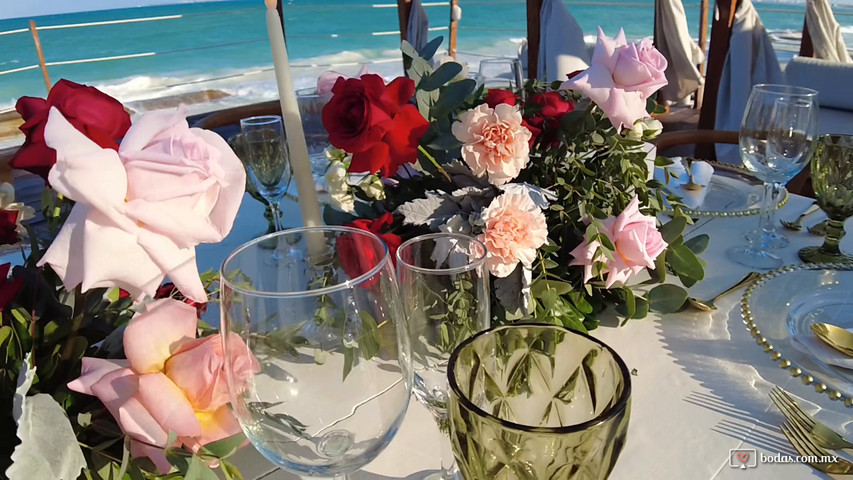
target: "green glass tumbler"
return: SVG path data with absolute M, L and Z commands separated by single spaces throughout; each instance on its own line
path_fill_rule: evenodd
M 611 348 L 593 337 L 557 326 L 537 324 L 514 324 L 484 331 L 463 342 L 452 354 L 449 365 L 451 440 L 460 471 L 465 480 L 535 480 L 604 479 L 609 475 L 625 443 L 630 411 L 631 377 L 624 362 Z
M 818 204 L 828 217 L 824 245 L 802 248 L 798 253 L 801 260 L 808 263 L 828 263 L 853 262 L 853 256 L 843 253 L 840 249 L 839 244 L 844 235 L 844 221 L 853 214 L 853 135 L 842 135 L 833 134 L 821 136 L 817 142 L 817 146 L 811 165 L 811 173 L 812 183 Z

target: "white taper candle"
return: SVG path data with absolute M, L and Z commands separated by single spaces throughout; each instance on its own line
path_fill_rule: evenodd
M 305 137 L 292 78 L 282 25 L 276 9 L 277 0 L 265 0 L 266 8 L 266 19 L 283 119 L 293 173 L 298 191 L 298 198 L 304 226 L 322 226 L 323 222 L 317 196 Z

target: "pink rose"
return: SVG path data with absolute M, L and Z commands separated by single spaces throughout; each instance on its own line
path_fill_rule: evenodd
M 489 183 L 496 185 L 503 185 L 515 178 L 527 164 L 529 160 L 529 142 L 532 136 L 531 132 L 522 125 L 523 119 L 517 107 L 506 104 L 499 104 L 492 108 L 486 104 L 482 104 L 459 115 L 459 121 L 452 124 L 452 134 L 463 143 L 462 158 L 474 174 L 481 177 L 487 174 Z
M 337 81 L 338 78 L 350 78 L 336 71 L 327 71 L 322 73 L 321 73 L 317 80 L 316 90 L 317 94 L 323 97 L 332 98 L 332 89 Z M 367 66 L 363 65 L 358 74 L 353 78 L 359 78 L 368 73 Z
M 654 47 L 651 41 L 645 39 L 637 44 L 627 44 L 623 30 L 613 39 L 606 36 L 599 27 L 598 41 L 592 60 L 590 68 L 562 84 L 560 88 L 578 91 L 588 97 L 603 111 L 618 130 L 625 126 L 630 127 L 638 120 L 647 117 L 646 100 L 656 91 L 667 84 L 664 72 L 667 66 L 666 59 Z
M 84 357 L 80 377 L 68 384 L 69 389 L 85 394 L 97 396 L 114 417 L 122 431 L 132 439 L 131 453 L 135 456 L 148 456 L 162 473 L 166 473 L 171 468 L 162 451 L 167 447 L 169 430 L 176 432 L 178 444 L 197 451 L 201 446 L 241 432 L 240 427 L 227 405 L 229 398 L 225 377 L 222 341 L 218 335 L 196 339 L 197 319 L 194 307 L 172 298 L 151 302 L 128 323 L 123 338 L 126 360 L 112 360 Z M 227 337 L 238 384 L 244 385 L 259 369 L 259 364 L 237 335 Z
M 50 170 L 49 181 L 55 189 L 76 202 L 65 224 L 39 264 L 50 264 L 69 290 L 82 283 L 84 291 L 92 288 L 119 286 L 137 297 L 144 295 L 153 296 L 166 274 L 185 296 L 200 302 L 208 300 L 196 267 L 194 247 L 200 243 L 217 243 L 229 233 L 243 197 L 245 186 L 245 172 L 241 162 L 223 139 L 213 132 L 188 127 L 182 110 L 159 111 L 148 113 L 137 120 L 127 132 L 118 151 L 101 148 L 78 131 L 55 109 L 51 109 L 45 133 L 46 143 L 57 151 L 57 164 Z
M 536 257 L 536 252 L 547 240 L 548 231 L 546 219 L 542 211 L 527 194 L 513 193 L 505 193 L 494 199 L 481 215 L 485 226 L 484 233 L 477 238 L 487 246 L 486 263 L 491 273 L 497 277 L 507 277 L 520 262 L 527 267 L 531 266 Z
M 574 258 L 569 265 L 584 265 L 584 284 L 591 280 L 593 263 L 600 262 L 606 264 L 601 273 L 608 272 L 604 287 L 609 289 L 617 282 L 624 284 L 629 278 L 645 268 L 655 269 L 655 259 L 666 249 L 667 245 L 656 227 L 655 217 L 643 215 L 639 210 L 639 199 L 635 196 L 623 212 L 617 217 L 611 217 L 602 221 L 604 228 L 601 232 L 609 238 L 616 249 L 611 259 L 601 253 L 594 255 L 600 245 L 598 241 L 590 242 L 586 239 L 570 253 Z

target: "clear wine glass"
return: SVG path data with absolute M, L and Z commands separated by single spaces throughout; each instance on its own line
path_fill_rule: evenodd
M 812 155 L 818 120 L 817 92 L 806 88 L 783 85 L 758 84 L 753 87 L 742 121 L 740 136 L 740 150 L 744 166 L 764 183 L 764 196 L 760 213 L 758 230 L 748 236 L 748 245 L 730 249 L 727 253 L 730 259 L 756 269 L 772 269 L 782 265 L 782 258 L 767 251 L 778 244 L 778 234 L 774 233 L 774 218 L 776 209 L 774 192 L 791 179 L 808 163 Z
M 411 394 L 412 376 L 409 334 L 388 247 L 373 233 L 346 227 L 313 227 L 288 230 L 267 235 L 241 246 L 226 259 L 221 268 L 221 326 L 226 361 L 226 374 L 234 413 L 251 443 L 269 460 L 284 469 L 301 476 L 343 478 L 373 460 L 387 446 L 403 420 Z M 289 256 L 289 262 L 266 262 L 268 242 L 276 242 Z M 231 355 L 234 348 L 246 349 L 256 357 L 259 367 L 252 371 L 236 361 L 246 355 Z
M 483 85 L 487 88 L 501 88 L 516 91 L 520 90 L 523 83 L 522 76 L 522 69 L 520 61 L 514 58 L 489 58 L 480 61 L 478 71 L 477 82 Z
M 275 115 L 266 115 L 244 118 L 240 120 L 245 164 L 251 181 L 260 195 L 269 203 L 273 216 L 276 231 L 280 231 L 282 227 L 281 214 L 279 203 L 286 193 L 292 176 L 287 145 L 281 116 Z
M 449 391 L 447 368 L 450 356 L 456 346 L 474 334 L 489 327 L 489 273 L 485 266 L 486 246 L 476 239 L 465 235 L 452 233 L 436 233 L 415 237 L 402 244 L 397 251 L 397 271 L 408 319 L 413 353 L 414 379 L 413 391 L 417 399 L 428 408 L 433 415 L 442 433 L 441 472 L 426 478 L 446 480 L 458 477 L 458 469 L 450 446 L 447 407 Z

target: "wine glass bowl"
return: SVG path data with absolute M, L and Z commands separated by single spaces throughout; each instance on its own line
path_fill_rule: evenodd
M 373 460 L 390 441 L 402 421 L 411 395 L 412 373 L 408 331 L 387 246 L 372 233 L 347 227 L 317 227 L 287 230 L 261 237 L 240 247 L 224 261 L 221 271 L 222 337 L 237 336 L 241 342 L 225 341 L 226 359 L 231 359 L 229 348 L 246 348 L 258 361 L 259 369 L 248 376 L 234 362 L 226 361 L 226 372 L 234 414 L 254 447 L 275 464 L 298 475 L 330 477 L 350 473 Z M 277 243 L 279 250 L 288 251 L 289 262 L 265 262 L 269 242 Z
M 481 60 L 478 68 L 477 83 L 483 85 L 487 88 L 496 88 L 509 89 L 513 91 L 519 91 L 523 84 L 522 66 L 517 58 L 490 58 Z
M 743 117 L 739 139 L 741 156 L 744 166 L 764 183 L 764 197 L 759 218 L 759 228 L 747 235 L 749 246 L 732 248 L 727 253 L 730 259 L 756 269 L 770 269 L 782 266 L 781 258 L 769 252 L 768 248 L 781 248 L 788 245 L 788 238 L 776 229 L 774 220 L 776 196 L 775 192 L 781 191 L 781 185 L 792 179 L 809 161 L 813 152 L 814 140 L 817 135 L 817 92 L 806 88 L 783 85 L 758 84 L 753 87 Z
M 257 192 L 268 202 L 273 211 L 275 224 L 277 232 L 282 228 L 278 203 L 286 194 L 292 176 L 285 136 L 281 117 L 277 115 L 265 115 L 240 119 L 241 134 L 237 140 L 241 143 L 241 149 L 244 153 L 243 160 L 247 168 L 248 175 Z
M 413 391 L 416 398 L 430 410 L 442 431 L 447 432 L 447 399 L 448 395 L 447 366 L 452 351 L 463 341 L 477 332 L 488 328 L 490 316 L 489 273 L 486 267 L 486 247 L 482 242 L 470 236 L 454 233 L 435 233 L 418 236 L 407 241 L 397 249 L 397 272 L 403 300 L 408 316 L 408 324 L 411 337 L 414 375 Z M 449 479 L 454 477 L 456 471 L 448 440 L 445 436 L 442 463 L 442 472 L 433 478 Z
M 841 252 L 839 245 L 841 239 L 844 235 L 844 221 L 853 215 L 853 135 L 823 135 L 818 140 L 811 166 L 811 174 L 812 184 L 818 204 L 828 217 L 825 240 L 821 247 L 805 247 L 798 252 L 801 260 L 810 263 L 824 263 L 853 262 L 853 256 Z
M 515 480 L 521 478 L 552 479 L 604 479 L 609 475 L 625 443 L 630 411 L 631 378 L 626 365 L 612 349 L 593 337 L 553 325 L 535 324 L 517 324 L 495 328 L 478 334 L 462 343 L 452 354 L 448 371 L 451 393 L 449 405 L 453 449 L 465 480 Z

